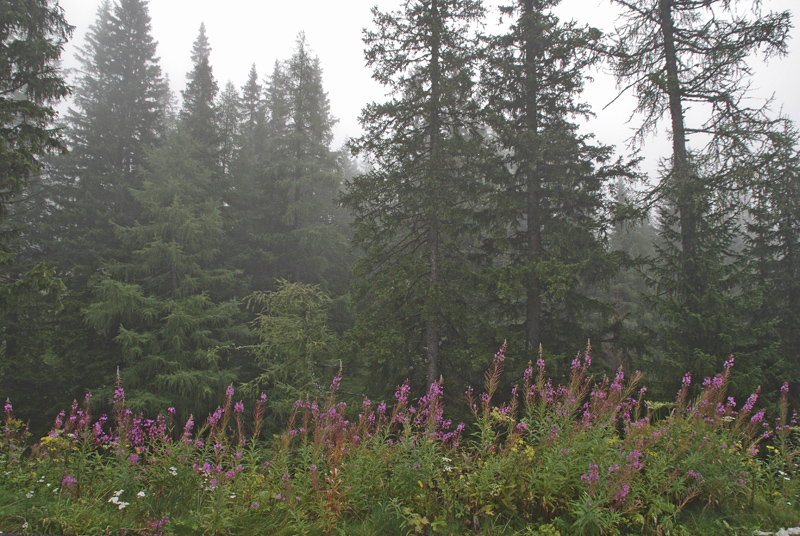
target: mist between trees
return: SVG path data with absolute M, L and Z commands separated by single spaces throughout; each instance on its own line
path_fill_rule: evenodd
M 597 373 L 639 369 L 653 396 L 672 399 L 685 373 L 711 377 L 733 353 L 738 365 L 730 380 L 731 393 L 744 396 L 760 386 L 767 404 L 777 404 L 778 386 L 799 376 L 800 337 L 800 159 L 797 130 L 787 117 L 747 99 L 753 58 L 786 55 L 790 12 L 774 13 L 746 2 L 671 0 L 613 0 L 624 12 L 611 35 L 558 18 L 550 11 L 559 1 L 522 0 L 502 9 L 508 30 L 487 36 L 481 24 L 489 14 L 479 0 L 409 0 L 390 12 L 373 11 L 374 24 L 364 32 L 365 61 L 390 94 L 383 102 L 366 103 L 360 119 L 365 134 L 339 149 L 332 148 L 332 116 L 319 61 L 301 33 L 290 57 L 261 73 L 254 64 L 242 86 L 218 84 L 213 73 L 211 44 L 202 25 L 191 51 L 192 66 L 178 100 L 161 73 L 146 0 L 104 1 L 79 51 L 81 70 L 69 79 L 58 69 L 58 59 L 71 30 L 55 2 L 28 0 L 2 12 L 0 195 L 2 250 L 0 397 L 13 400 L 17 415 L 41 432 L 64 406 L 91 390 L 98 411 L 110 407 L 117 371 L 132 411 L 157 412 L 175 406 L 179 418 L 211 413 L 228 385 L 267 396 L 267 421 L 277 430 L 298 399 L 321 397 L 336 372 L 343 369 L 341 397 L 387 399 L 407 377 L 412 392 L 421 395 L 441 377 L 453 416 L 469 414 L 462 394 L 467 384 L 478 384 L 494 350 L 507 340 L 506 383 L 520 383 L 526 365 L 540 356 L 554 379 L 568 377 L 571 359 L 590 339 Z M 621 89 L 638 99 L 635 149 L 657 128 L 670 133 L 671 153 L 654 176 L 644 177 L 635 151 L 601 145 L 577 127 L 592 111 L 581 98 L 588 70 L 601 64 L 614 72 Z M 71 88 L 71 106 L 59 125 L 53 108 Z

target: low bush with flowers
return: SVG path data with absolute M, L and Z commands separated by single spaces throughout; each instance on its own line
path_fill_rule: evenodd
M 590 376 L 591 352 L 576 356 L 566 385 L 552 385 L 541 359 L 525 371 L 523 382 L 502 405 L 495 402 L 504 362 L 503 349 L 495 355 L 480 395 L 470 389 L 465 393 L 474 418 L 469 428 L 446 419 L 441 382 L 432 384 L 427 394 L 412 401 L 408 382 L 399 386 L 390 405 L 365 400 L 353 406 L 337 400 L 340 376 L 335 377 L 326 400 L 298 400 L 283 434 L 262 440 L 266 396 L 257 399 L 246 420 L 244 404 L 229 386 L 222 406 L 205 419 L 174 423 L 174 408 L 152 419 L 127 410 L 122 385 L 116 385 L 112 416 L 93 417 L 90 396 L 57 417 L 52 432 L 30 446 L 26 426 L 14 418 L 12 405 L 6 401 L 0 439 L 0 531 L 82 535 L 281 534 L 410 534 L 629 535 L 751 534 L 755 529 L 772 531 L 799 521 L 797 474 L 797 415 L 788 416 L 786 384 L 781 391 L 780 414 L 770 421 L 758 407 L 758 390 L 740 407 L 726 393 L 733 357 L 716 377 L 704 379 L 699 397 L 688 399 L 692 378 L 687 375 L 668 416 L 654 419 L 655 404 L 647 403 L 639 372 L 627 377 L 621 369 L 613 378 Z

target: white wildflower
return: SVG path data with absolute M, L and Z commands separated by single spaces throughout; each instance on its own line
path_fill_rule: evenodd
M 171 466 L 171 467 L 168 468 L 169 472 L 172 476 L 177 476 L 177 470 L 176 468 Z
M 139 491 L 137 494 L 138 497 L 142 498 L 146 496 L 146 493 L 143 491 Z
M 122 501 L 118 503 L 117 502 L 118 509 L 121 510 L 128 506 L 130 504 L 127 502 Z
M 22 528 L 23 530 L 27 530 L 29 527 L 29 525 L 27 521 L 23 523 Z
M 32 490 L 27 493 L 26 493 L 25 497 L 29 499 L 34 495 L 34 491 Z

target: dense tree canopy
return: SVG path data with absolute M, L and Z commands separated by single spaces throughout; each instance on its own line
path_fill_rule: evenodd
M 611 0 L 624 14 L 609 35 L 554 16 L 561 0 L 511 0 L 496 13 L 509 27 L 489 33 L 487 12 L 479 0 L 401 0 L 392 11 L 373 10 L 373 24 L 364 34 L 366 64 L 389 94 L 361 111 L 362 136 L 347 143 L 348 154 L 333 145 L 336 122 L 325 83 L 327 73 L 302 32 L 287 57 L 241 74 L 244 81 L 217 84 L 206 25 L 199 28 L 179 107 L 159 64 L 147 0 L 102 0 L 78 54 L 73 93 L 61 138 L 54 107 L 70 91 L 56 64 L 71 29 L 54 0 L 0 1 L 0 398 L 28 398 L 33 428 L 42 428 L 53 407 L 92 389 L 98 411 L 111 401 L 117 368 L 131 407 L 150 411 L 173 405 L 181 415 L 213 409 L 229 382 L 266 393 L 268 411 L 285 416 L 296 397 L 318 397 L 341 366 L 347 395 L 388 396 L 406 377 L 420 391 L 444 378 L 444 396 L 460 402 L 465 385 L 477 383 L 493 351 L 507 339 L 509 382 L 520 381 L 526 361 L 541 356 L 552 374 L 568 373 L 571 355 L 590 338 L 600 367 L 641 367 L 657 394 L 674 392 L 684 372 L 708 376 L 733 351 L 740 365 L 731 378 L 734 392 L 762 385 L 775 387 L 798 372 L 800 317 L 798 195 L 800 137 L 791 121 L 748 99 L 753 57 L 786 54 L 791 14 L 762 11 L 760 4 L 722 0 Z M 622 91 L 634 92 L 639 120 L 633 150 L 609 147 L 594 139 L 590 103 L 583 102 L 583 86 L 602 61 L 609 61 Z M 669 131 L 670 153 L 656 173 L 639 183 L 637 148 L 662 124 Z

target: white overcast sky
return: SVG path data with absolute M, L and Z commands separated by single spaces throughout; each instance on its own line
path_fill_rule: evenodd
M 290 58 L 298 32 L 305 32 L 307 41 L 323 66 L 323 82 L 330 99 L 332 112 L 339 122 L 335 130 L 335 145 L 339 147 L 347 137 L 358 136 L 361 132 L 357 118 L 365 103 L 383 100 L 385 89 L 371 78 L 371 72 L 364 66 L 362 29 L 372 25 L 371 7 L 377 4 L 382 11 L 398 9 L 402 0 L 304 0 L 293 2 L 281 0 L 149 0 L 149 10 L 162 68 L 169 76 L 171 89 L 178 97 L 184 86 L 186 72 L 191 69 L 190 52 L 201 23 L 205 23 L 212 50 L 210 61 L 221 89 L 229 79 L 239 88 L 245 83 L 251 64 L 255 63 L 261 80 L 271 72 L 275 61 Z M 774 94 L 776 108 L 780 107 L 796 122 L 800 121 L 800 33 L 797 19 L 787 57 L 771 60 L 768 65 L 759 64 L 753 84 L 755 98 L 764 99 Z M 625 125 L 633 106 L 633 99 L 621 99 L 603 110 L 615 94 L 614 80 L 600 72 L 591 74 L 595 80 L 588 85 L 584 97 L 598 116 L 587 128 L 602 142 L 617 145 L 622 149 L 633 125 Z M 563 0 L 557 11 L 562 20 L 573 19 L 611 31 L 616 17 L 609 0 Z M 64 67 L 76 67 L 75 48 L 83 44 L 86 31 L 95 20 L 99 0 L 60 0 L 68 22 L 76 27 L 74 36 L 64 55 Z M 646 153 L 651 163 L 645 167 L 652 169 L 656 155 L 664 153 L 668 147 L 667 137 L 663 132 L 652 140 Z M 763 10 L 789 10 L 797 5 L 798 0 L 763 0 Z M 487 24 L 496 24 L 499 17 L 495 8 L 498 0 L 484 0 L 489 14 Z

